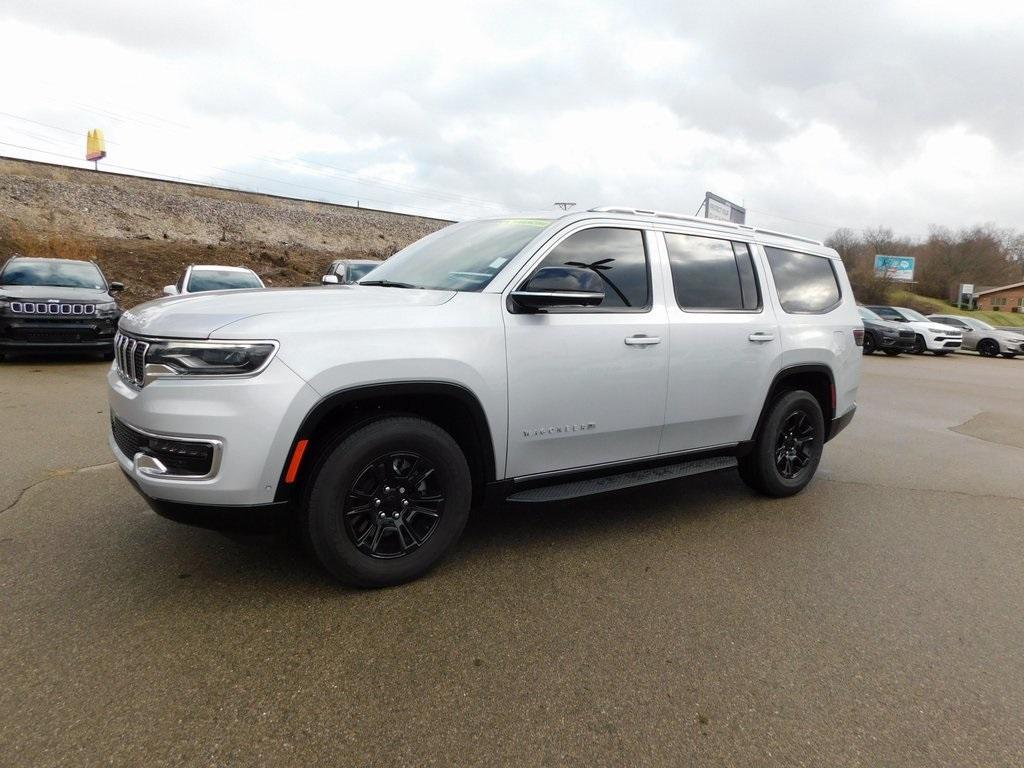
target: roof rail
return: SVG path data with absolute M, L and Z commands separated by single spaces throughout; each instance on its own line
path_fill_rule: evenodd
M 622 206 L 601 206 L 588 209 L 591 212 L 620 213 L 695 222 L 700 224 L 747 231 L 800 241 L 820 246 L 824 245 L 821 241 L 805 237 L 723 220 L 712 219 L 677 213 L 635 208 Z

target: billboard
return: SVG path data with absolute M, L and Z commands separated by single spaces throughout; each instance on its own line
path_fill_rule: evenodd
M 105 144 L 103 133 L 101 129 L 94 129 L 87 132 L 87 146 L 86 159 L 90 161 L 97 161 L 106 157 Z
M 886 255 L 875 255 L 874 270 L 877 276 L 896 281 L 913 282 L 916 261 L 915 257 Z
M 707 190 L 703 208 L 704 208 L 705 218 L 729 221 L 740 224 L 745 224 L 746 209 L 731 202 Z

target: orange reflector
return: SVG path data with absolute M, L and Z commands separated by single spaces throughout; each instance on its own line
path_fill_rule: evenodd
M 308 444 L 308 439 L 303 439 L 298 441 L 294 449 L 285 477 L 284 482 L 288 484 L 294 483 L 298 473 L 302 459 Z

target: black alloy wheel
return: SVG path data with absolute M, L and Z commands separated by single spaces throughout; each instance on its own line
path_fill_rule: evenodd
M 977 350 L 980 355 L 987 357 L 996 357 L 999 353 L 999 343 L 992 339 L 984 339 L 978 343 Z
M 780 394 L 771 406 L 749 453 L 739 458 L 739 473 L 744 482 L 755 491 L 768 496 L 783 497 L 798 493 L 811 481 L 820 461 L 826 435 L 822 408 L 814 396 L 803 390 L 794 390 Z
M 865 332 L 862 349 L 863 355 L 870 355 L 874 353 L 876 349 L 876 344 L 872 333 L 868 332 Z
M 923 336 L 918 334 L 915 338 L 913 353 L 919 355 L 924 354 L 927 350 L 927 346 Z
M 402 557 L 418 549 L 433 535 L 444 512 L 445 490 L 432 462 L 415 452 L 392 452 L 376 458 L 361 469 L 346 496 L 343 508 L 346 533 L 360 551 L 373 558 L 386 559 Z
M 302 517 L 304 541 L 320 563 L 340 581 L 357 587 L 381 587 L 395 585 L 420 577 L 441 560 L 460 536 L 468 518 L 472 495 L 472 480 L 466 457 L 452 436 L 435 423 L 416 416 L 383 415 L 348 432 L 343 426 L 332 442 L 328 442 L 310 473 L 307 503 Z
M 809 466 L 813 457 L 815 430 L 807 413 L 798 408 L 787 415 L 778 433 L 775 449 L 775 463 L 780 475 L 787 480 L 794 480 Z

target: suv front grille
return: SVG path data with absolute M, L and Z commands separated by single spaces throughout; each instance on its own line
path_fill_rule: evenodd
M 45 302 L 13 302 L 9 305 L 13 314 L 29 314 L 75 316 L 88 316 L 95 315 L 95 304 Z
M 142 387 L 145 380 L 145 356 L 150 344 L 118 332 L 115 337 L 114 346 L 116 368 L 122 379 L 137 387 Z

